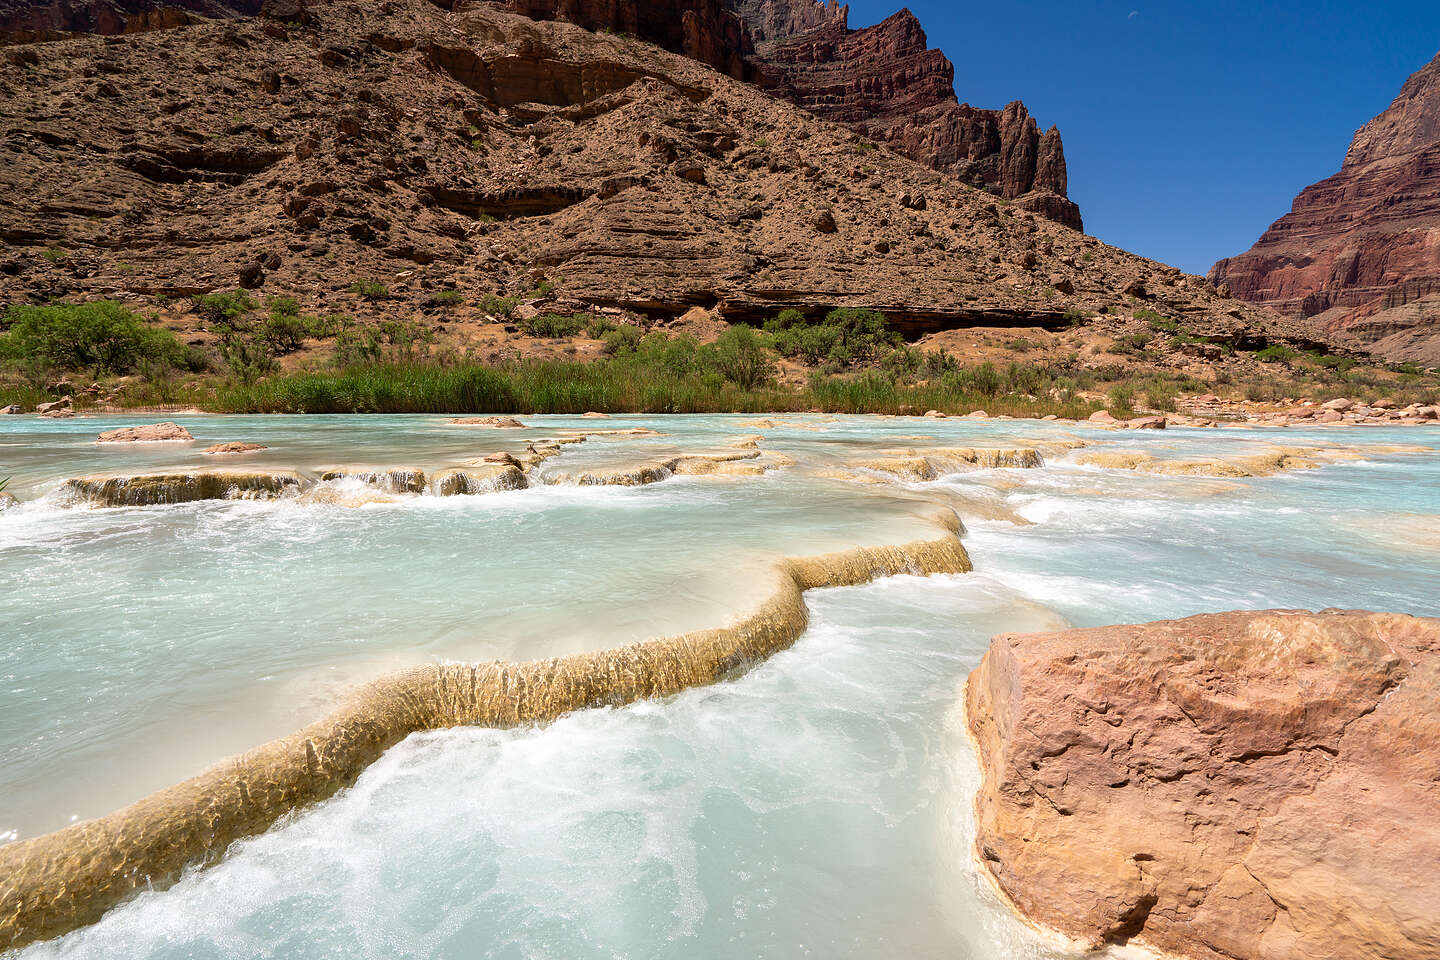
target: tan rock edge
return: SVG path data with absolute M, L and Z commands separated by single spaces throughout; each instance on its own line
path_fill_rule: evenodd
M 1330 960 L 1361 957 L 1430 960 L 1440 956 L 1440 622 L 1394 614 L 1329 610 L 1233 612 L 1151 624 L 997 637 L 965 688 L 967 716 L 984 779 L 976 797 L 976 857 L 1023 916 L 1093 946 L 1134 940 L 1186 957 Z
M 352 782 L 385 751 L 414 732 L 463 725 L 506 726 L 546 722 L 575 710 L 665 696 L 732 677 L 794 643 L 809 621 L 802 594 L 812 588 L 860 584 L 886 575 L 969 572 L 971 566 L 954 512 L 944 511 L 933 519 L 947 530 L 941 538 L 898 546 L 864 547 L 822 556 L 784 560 L 775 567 L 775 592 L 755 613 L 731 626 L 638 643 L 616 649 L 533 662 L 429 665 L 391 675 L 358 690 L 338 712 L 296 733 L 220 763 L 192 779 L 153 794 L 117 812 L 40 837 L 0 846 L 0 949 L 15 948 L 90 924 L 136 891 L 171 884 L 186 865 L 215 862 L 234 840 L 263 831 L 287 812 L 328 797 Z

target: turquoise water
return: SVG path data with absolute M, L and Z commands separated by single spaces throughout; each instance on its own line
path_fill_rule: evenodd
M 0 421 L 5 466 L 38 502 L 0 517 L 0 617 L 18 639 L 0 652 L 0 827 L 26 835 L 58 825 L 46 811 L 98 813 L 118 797 L 164 783 L 324 709 L 344 685 L 402 661 L 538 656 L 721 622 L 761 597 L 773 557 L 933 535 L 916 518 L 926 503 L 990 504 L 1029 522 L 967 517 L 973 575 L 895 579 L 808 595 L 814 622 L 798 644 L 737 681 L 626 709 L 590 711 L 541 729 L 448 731 L 415 736 L 391 751 L 348 791 L 235 848 L 223 864 L 120 907 L 95 926 L 21 952 L 28 957 L 1043 957 L 1055 952 L 1000 909 L 970 866 L 967 829 L 975 766 L 954 711 L 959 687 L 995 632 L 1152 619 L 1239 607 L 1350 606 L 1433 614 L 1440 606 L 1440 454 L 1385 452 L 1308 471 L 1244 480 L 1154 476 L 1074 465 L 1074 454 L 1050 456 L 1044 469 L 965 471 L 928 484 L 850 483 L 813 474 L 895 446 L 994 444 L 1065 435 L 1181 458 L 1231 454 L 1270 443 L 1357 448 L 1440 443 L 1429 430 L 1177 431 L 1143 436 L 1031 423 L 784 417 L 799 426 L 744 427 L 745 418 L 534 419 L 536 437 L 575 427 L 651 426 L 670 436 L 587 441 L 585 456 L 609 463 L 672 449 L 711 448 L 750 433 L 797 463 L 759 478 L 677 478 L 639 489 L 553 487 L 448 501 L 424 497 L 357 506 L 234 502 L 119 510 L 66 509 L 44 499 L 63 476 L 109 468 L 193 467 L 201 458 L 185 449 L 102 452 L 87 442 L 107 423 Z M 437 465 L 487 453 L 504 434 L 455 438 L 440 418 L 199 418 L 185 421 L 198 438 L 271 442 L 270 465 L 314 469 L 332 462 Z

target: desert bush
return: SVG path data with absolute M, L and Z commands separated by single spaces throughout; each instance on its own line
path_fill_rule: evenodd
M 723 333 L 707 351 L 707 356 L 716 371 L 726 380 L 746 389 L 753 389 L 771 380 L 774 374 L 774 367 L 769 349 L 761 335 L 752 328 L 745 326 L 734 326 Z
M 389 299 L 391 295 L 387 286 L 375 281 L 357 281 L 348 288 L 350 293 L 358 295 L 363 299 L 372 302 L 377 302 Z
M 531 337 L 544 338 L 563 338 L 575 336 L 587 328 L 591 320 L 590 315 L 583 313 L 569 315 L 550 313 L 540 313 L 533 317 L 520 321 L 519 326 L 522 332 Z
M 115 301 L 102 301 L 94 303 L 12 307 L 6 314 L 7 333 L 0 337 L 0 359 L 16 366 L 38 372 L 47 370 L 92 371 L 96 376 L 134 373 L 142 361 L 160 362 L 179 369 L 198 370 L 205 368 L 204 356 L 181 343 L 171 332 L 146 322 Z
M 246 291 L 238 290 L 231 292 L 223 292 L 201 295 L 192 298 L 192 304 L 200 315 L 213 323 L 233 323 L 257 307 L 255 302 Z

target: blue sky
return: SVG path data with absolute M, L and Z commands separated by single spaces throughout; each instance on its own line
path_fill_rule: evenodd
M 1064 138 L 1072 197 L 1080 204 L 1088 232 L 1118 246 L 1202 274 L 1218 258 L 1246 250 L 1273 221 L 1285 213 L 1298 190 L 1337 171 L 1354 131 L 1393 100 L 1405 78 L 1440 52 L 1440 2 L 1217 2 L 1170 3 L 1045 1 L 990 4 L 908 0 L 934 47 L 942 48 L 955 64 L 959 100 L 991 108 L 1022 98 L 1044 128 L 1057 123 Z M 851 0 L 851 26 L 874 24 L 899 9 L 897 0 Z

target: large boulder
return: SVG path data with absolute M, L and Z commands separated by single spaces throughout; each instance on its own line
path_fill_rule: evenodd
M 998 637 L 966 686 L 967 714 L 984 778 L 976 798 L 978 858 L 1018 910 L 1028 917 L 1094 946 L 1139 938 L 1154 948 L 1190 957 L 1316 960 L 1351 958 L 1440 959 L 1440 621 L 1394 614 L 1330 611 L 1233 612 L 1141 625 Z
M 193 437 L 185 428 L 173 422 L 163 422 L 154 424 L 123 428 L 102 432 L 97 439 L 98 443 L 193 441 Z

